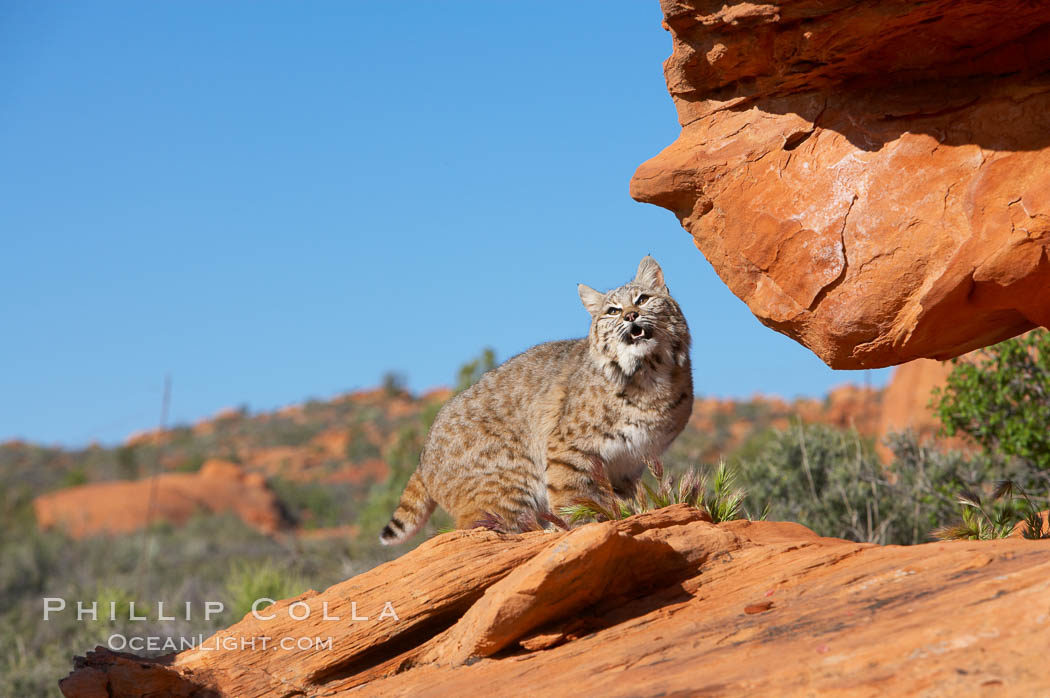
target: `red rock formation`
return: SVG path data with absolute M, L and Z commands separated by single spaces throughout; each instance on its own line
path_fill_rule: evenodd
M 233 512 L 248 524 L 267 534 L 276 532 L 284 523 L 276 496 L 267 486 L 262 474 L 246 473 L 235 463 L 210 458 L 197 473 L 168 473 L 136 481 L 113 481 L 87 484 L 44 494 L 34 499 L 34 508 L 38 524 L 41 528 L 63 528 L 71 537 L 78 538 L 102 534 L 118 534 L 138 530 L 149 521 L 166 521 L 180 526 L 198 512 Z M 153 506 L 150 510 L 151 490 Z
M 320 481 L 330 483 L 348 483 L 358 485 L 363 485 L 369 482 L 382 482 L 388 477 L 390 470 L 389 466 L 383 459 L 374 458 L 348 464 L 322 477 Z
M 800 420 L 806 423 L 824 424 L 843 429 L 855 429 L 866 437 L 879 437 L 882 391 L 845 383 L 834 388 L 822 399 L 798 398 L 790 402 L 775 396 L 755 395 L 746 401 L 706 397 L 697 399 L 689 423 L 690 430 L 715 437 L 704 451 L 698 455 L 700 461 L 712 462 L 729 454 L 753 436 L 768 428 L 789 429 Z
M 883 367 L 922 357 L 944 359 L 1011 337 L 1037 325 L 1050 326 L 1050 72 L 1050 13 L 1044 3 L 976 0 L 880 0 L 873 2 L 799 0 L 702 2 L 698 0 L 661 0 L 675 47 L 664 70 L 683 130 L 677 141 L 639 168 L 631 183 L 633 198 L 673 210 L 723 280 L 765 324 L 801 342 L 834 368 Z
M 696 510 L 681 505 L 620 521 L 588 525 L 567 533 L 504 535 L 478 530 L 439 535 L 402 557 L 325 590 L 282 601 L 263 611 L 271 620 L 245 619 L 205 641 L 205 646 L 153 661 L 99 649 L 75 661 L 75 671 L 60 684 L 66 697 L 108 696 L 431 695 L 556 695 L 583 690 L 598 695 L 1046 695 L 1050 690 L 1044 652 L 1049 642 L 1050 546 L 1023 539 L 884 547 L 819 537 L 798 524 L 738 521 L 714 526 Z M 281 638 L 332 637 L 330 649 L 279 649 Z M 266 636 L 271 644 L 266 650 L 241 641 Z M 354 609 L 368 621 L 348 621 Z M 386 601 L 398 618 L 384 615 Z
M 350 441 L 350 433 L 344 429 L 328 429 L 323 431 L 310 440 L 310 445 L 319 455 L 331 459 L 340 460 L 345 459 L 347 446 Z
M 940 423 L 930 405 L 934 389 L 944 387 L 953 367 L 951 363 L 931 360 L 917 360 L 897 367 L 883 394 L 879 431 L 883 435 L 893 432 L 902 432 L 909 429 L 924 437 L 932 436 L 940 427 Z
M 797 401 L 800 416 L 806 421 L 826 424 L 844 429 L 855 429 L 860 433 L 867 436 L 876 436 L 879 432 L 879 418 L 883 395 L 878 390 L 849 384 L 844 384 L 831 389 L 823 402 L 812 401 L 806 402 L 801 400 Z

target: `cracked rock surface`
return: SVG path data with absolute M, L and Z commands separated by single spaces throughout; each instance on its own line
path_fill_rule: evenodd
M 683 129 L 677 141 L 639 167 L 630 185 L 633 198 L 672 210 L 721 278 L 762 322 L 807 346 L 833 368 L 850 369 L 887 366 L 923 357 L 946 359 L 1050 323 L 1050 4 L 1017 0 L 880 0 L 862 3 L 821 0 L 766 2 L 662 0 L 665 24 L 673 39 L 673 52 L 663 69 Z
M 885 547 L 822 537 L 795 523 L 737 521 L 714 525 L 696 509 L 679 505 L 618 521 L 587 525 L 569 532 L 508 535 L 479 530 L 444 533 L 393 561 L 324 590 L 277 602 L 268 621 L 247 618 L 207 640 L 206 646 L 152 661 L 99 648 L 76 660 L 74 672 L 60 684 L 66 697 L 137 696 L 562 695 L 583 688 L 600 696 L 675 695 L 1047 695 L 1050 690 L 1045 651 L 1050 642 L 1050 541 L 1014 539 Z M 333 637 L 330 649 L 273 649 L 282 637 Z M 287 613 L 294 604 L 310 609 L 309 619 L 295 622 Z M 270 648 L 244 646 L 243 639 L 270 637 Z M 379 618 L 384 602 L 390 602 L 399 618 Z

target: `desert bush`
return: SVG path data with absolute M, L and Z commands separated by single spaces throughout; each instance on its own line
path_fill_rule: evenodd
M 140 468 L 135 447 L 128 445 L 117 448 L 116 455 L 119 476 L 123 479 L 132 480 L 138 479 L 140 472 Z
M 381 453 L 380 449 L 368 439 L 363 430 L 359 424 L 353 424 L 350 428 L 345 453 L 346 458 L 352 462 L 360 462 L 380 457 Z
M 761 437 L 761 444 L 750 444 L 743 457 L 738 459 L 742 480 L 749 491 L 752 506 L 767 507 L 769 518 L 796 521 L 823 535 L 873 542 L 902 542 L 910 531 L 896 496 L 873 455 L 869 444 L 865 444 L 856 433 L 845 432 L 821 425 L 799 425 L 787 430 L 770 432 Z
M 944 388 L 935 390 L 931 401 L 946 435 L 965 434 L 982 448 L 982 455 L 971 460 L 981 466 L 981 472 L 974 472 L 953 491 L 956 514 L 934 533 L 942 539 L 987 539 L 1007 536 L 1018 522 L 1028 522 L 1030 535 L 1039 536 L 1038 510 L 1047 508 L 1050 498 L 1030 495 L 1030 491 L 1048 491 L 1050 481 L 1050 331 L 1038 330 L 984 349 L 971 361 L 956 361 Z
M 176 472 L 193 473 L 199 471 L 206 459 L 205 456 L 199 453 L 192 453 L 179 460 L 175 468 Z
M 319 528 L 336 526 L 347 521 L 353 512 L 354 493 L 350 487 L 345 485 L 312 481 L 297 481 L 275 476 L 268 479 L 268 484 L 274 492 L 288 517 L 296 524 L 305 528 Z
M 997 457 L 1019 459 L 1039 470 L 1050 471 L 1050 339 L 1050 331 L 1036 330 L 1023 336 L 1008 340 L 982 350 L 974 361 L 956 361 L 945 387 L 934 392 L 933 404 L 946 434 L 964 433 L 980 444 L 986 454 Z
M 803 425 L 799 423 L 790 429 L 769 431 L 753 439 L 735 455 L 742 485 L 748 492 L 748 509 L 768 511 L 768 518 L 800 522 L 820 534 L 865 542 L 909 544 L 924 541 L 931 525 L 922 519 L 926 512 L 910 476 L 896 469 L 892 478 L 875 456 L 871 445 L 855 432 L 819 425 Z
M 384 373 L 381 379 L 381 385 L 385 394 L 389 397 L 395 397 L 403 395 L 407 393 L 407 382 L 406 377 L 402 373 L 394 371 L 389 371 Z
M 78 466 L 66 472 L 62 479 L 61 484 L 62 487 L 74 487 L 84 484 L 89 480 L 86 471 L 82 466 Z
M 969 493 L 986 502 L 997 502 L 1002 498 L 993 495 L 1001 482 L 1030 483 L 1039 479 L 1040 474 L 1028 465 L 1016 459 L 1005 460 L 986 453 L 965 453 L 944 449 L 936 440 L 921 442 L 913 432 L 890 434 L 886 441 L 894 454 L 893 470 L 915 494 L 922 513 L 921 526 L 928 530 L 943 528 L 961 517 L 964 505 L 959 503 L 963 493 Z
M 287 419 L 279 419 L 270 424 L 267 430 L 269 436 L 264 445 L 271 446 L 301 446 L 317 435 L 323 429 L 319 423 L 309 423 L 305 424 Z
M 309 588 L 302 578 L 270 559 L 254 562 L 234 561 L 225 582 L 225 588 L 228 607 L 236 620 L 242 618 L 251 611 L 252 606 L 257 600 L 265 598 L 276 601 L 298 595 Z M 264 606 L 260 606 L 259 611 L 263 610 Z
M 996 521 L 1005 526 L 1008 519 L 1014 523 L 1025 515 L 1018 503 L 1009 505 L 994 493 L 1000 482 L 1027 483 L 1034 477 L 1031 468 L 1016 459 L 1006 461 L 984 454 L 967 454 L 943 449 L 938 442 L 921 442 L 913 432 L 888 435 L 887 442 L 894 456 L 892 463 L 884 467 L 873 453 L 872 445 L 854 431 L 800 423 L 787 430 L 770 430 L 752 439 L 734 454 L 733 461 L 739 464 L 740 483 L 749 493 L 746 505 L 751 511 L 766 507 L 770 518 L 800 522 L 822 535 L 883 544 L 914 544 L 930 540 L 936 532 L 953 531 L 952 525 L 966 525 L 976 531 L 978 511 L 985 504 L 987 514 L 982 535 L 989 537 Z M 982 503 L 973 511 L 964 511 L 972 506 L 959 504 L 961 492 Z M 962 523 L 956 523 L 964 514 L 966 518 Z

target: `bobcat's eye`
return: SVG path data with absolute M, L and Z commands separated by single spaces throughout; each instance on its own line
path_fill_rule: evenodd
M 635 304 L 640 305 L 644 303 L 651 298 L 650 296 L 645 294 L 640 294 L 636 300 Z
M 606 312 L 607 315 L 615 315 L 621 312 L 621 309 L 616 307 L 609 307 Z

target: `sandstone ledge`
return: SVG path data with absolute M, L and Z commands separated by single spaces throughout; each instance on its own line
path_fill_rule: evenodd
M 762 322 L 807 346 L 833 368 L 853 369 L 886 366 L 924 357 L 946 359 L 1050 323 L 1050 14 L 1045 3 L 973 0 L 879 0 L 872 2 L 800 0 L 703 2 L 699 0 L 662 0 L 666 27 L 673 37 L 673 53 L 665 64 L 666 80 L 683 128 L 678 140 L 638 168 L 630 185 L 633 198 L 672 210 L 721 278 Z
M 587 525 L 571 532 L 504 535 L 479 530 L 442 534 L 398 559 L 327 589 L 277 603 L 277 619 L 265 622 L 248 617 L 210 639 L 213 647 L 226 638 L 331 635 L 333 647 L 326 651 L 192 650 L 155 661 L 98 649 L 75 661 L 75 671 L 60 684 L 65 696 L 258 696 L 564 694 L 567 686 L 599 695 L 747 694 L 752 695 L 1032 695 L 1050 692 L 1044 654 L 1050 643 L 1050 542 L 1015 539 L 884 547 L 819 537 L 798 524 L 738 521 L 714 526 L 693 509 L 681 505 L 615 522 Z M 291 622 L 285 610 L 299 600 L 312 610 L 310 621 Z M 396 609 L 399 619 L 374 620 L 386 600 Z M 351 601 L 372 621 L 349 623 Z M 324 602 L 340 622 L 320 621 Z

